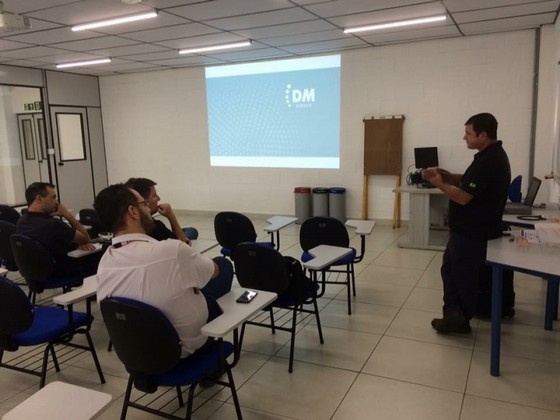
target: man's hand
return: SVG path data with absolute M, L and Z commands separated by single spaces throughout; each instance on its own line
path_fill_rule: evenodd
M 61 203 L 59 203 L 58 206 L 57 211 L 51 215 L 56 216 L 67 218 L 65 219 L 69 220 L 71 218 L 73 218 L 73 216 L 67 208 Z
M 97 248 L 95 248 L 94 244 L 90 243 L 84 243 L 86 244 L 81 244 L 77 246 L 77 250 L 78 249 L 86 251 L 93 251 Z
M 422 179 L 426 180 L 424 181 L 429 181 L 430 178 L 434 178 L 435 176 L 440 175 L 441 177 L 441 173 L 439 167 L 429 167 L 431 168 L 424 169 L 421 173 Z
M 158 204 L 158 212 L 165 217 L 169 219 L 174 214 L 170 204 L 166 203 L 162 203 Z

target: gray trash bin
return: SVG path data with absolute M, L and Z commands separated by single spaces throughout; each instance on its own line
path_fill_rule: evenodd
M 313 205 L 312 206 L 312 216 L 328 216 L 329 212 L 328 201 L 328 188 L 318 187 L 312 190 L 313 194 L 312 201 Z
M 341 187 L 332 187 L 328 189 L 329 203 L 329 216 L 337 219 L 344 223 L 346 222 L 346 207 L 345 203 L 346 195 L 346 189 Z
M 295 217 L 297 217 L 296 224 L 301 224 L 310 217 L 311 213 L 311 187 L 294 187 L 295 205 Z

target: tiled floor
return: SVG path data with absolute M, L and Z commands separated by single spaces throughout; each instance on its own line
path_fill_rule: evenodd
M 288 374 L 288 334 L 280 332 L 273 336 L 268 329 L 247 327 L 241 361 L 233 370 L 244 419 L 334 419 L 519 420 L 560 419 L 560 326 L 553 331 L 544 331 L 543 322 L 545 283 L 537 278 L 516 274 L 516 317 L 503 323 L 501 376 L 496 378 L 489 375 L 489 345 L 490 325 L 488 320 L 472 320 L 473 332 L 468 336 L 439 335 L 432 330 L 429 321 L 440 313 L 442 292 L 439 271 L 442 252 L 400 249 L 397 244 L 405 238 L 406 230 L 378 224 L 368 241 L 366 257 L 357 267 L 357 291 L 351 316 L 347 315 L 344 289 L 330 285 L 320 304 L 325 343 L 320 345 L 313 322 L 301 325 L 296 341 L 294 373 Z M 115 354 L 106 350 L 108 338 L 96 307 L 93 335 L 107 382 L 100 385 L 89 355 L 85 354 L 63 363 L 61 373 L 49 373 L 48 381 L 61 380 L 110 393 L 114 400 L 100 418 L 115 419 L 119 417 L 127 375 Z M 38 390 L 38 378 L 4 369 L 0 372 L 0 416 Z M 199 396 L 211 399 L 193 415 L 197 419 L 231 419 L 236 417 L 228 392 L 213 386 Z M 294 225 L 282 230 L 282 253 L 299 257 L 298 226 Z M 201 238 L 213 238 L 213 217 L 196 215 L 184 219 L 185 224 L 199 227 Z M 257 230 L 264 237 L 265 218 L 252 216 Z M 145 419 L 153 417 L 130 408 L 128 419 Z M 353 237 L 353 244 L 359 247 L 359 238 Z M 217 249 L 207 255 L 217 255 Z

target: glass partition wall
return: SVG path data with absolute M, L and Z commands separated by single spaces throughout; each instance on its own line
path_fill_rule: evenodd
M 37 181 L 48 182 L 50 179 L 47 141 L 45 129 L 45 123 L 40 88 L 0 85 L 0 204 L 17 205 L 25 205 L 25 199 L 24 193 L 27 185 Z

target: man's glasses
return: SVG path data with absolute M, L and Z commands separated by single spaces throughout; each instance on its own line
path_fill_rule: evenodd
M 143 200 L 145 201 L 138 201 L 138 204 L 142 204 L 146 206 L 147 207 L 149 207 L 149 201 L 147 200 Z

